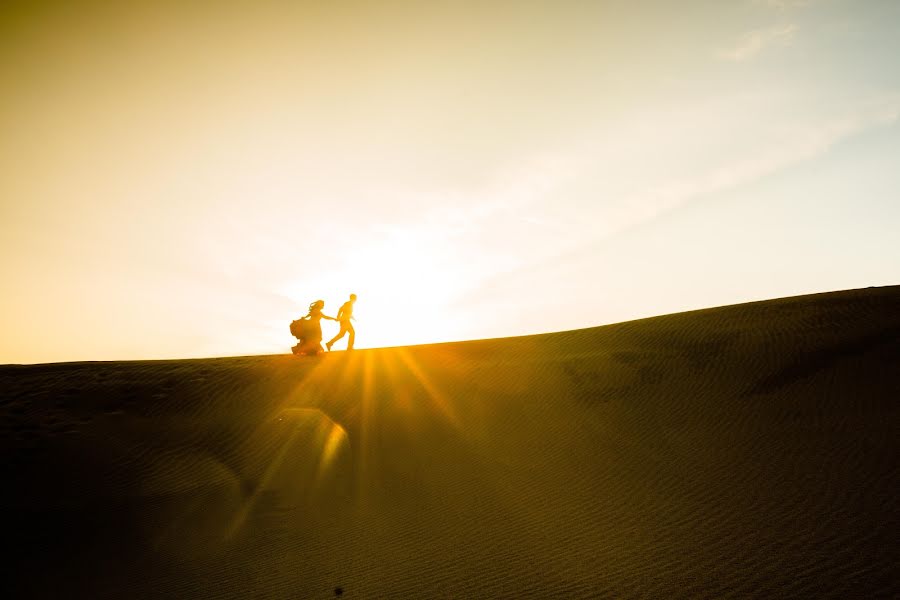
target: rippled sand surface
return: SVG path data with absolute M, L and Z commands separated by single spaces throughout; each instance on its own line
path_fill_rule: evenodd
M 14 597 L 154 598 L 350 598 L 895 597 L 900 595 L 897 543 L 900 479 L 900 286 L 791 298 L 698 311 L 558 334 L 333 354 L 318 360 L 287 355 L 193 360 L 0 366 L 4 492 L 1 498 Z

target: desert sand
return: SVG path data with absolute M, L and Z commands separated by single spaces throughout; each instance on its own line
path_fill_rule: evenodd
M 285 355 L 190 360 L 74 363 L 0 367 L 4 463 L 2 511 L 13 597 L 158 598 L 346 598 L 897 597 L 900 469 L 900 290 L 899 286 L 812 295 L 696 311 L 582 330 L 526 337 L 334 353 L 319 359 L 292 357 L 286 323 Z

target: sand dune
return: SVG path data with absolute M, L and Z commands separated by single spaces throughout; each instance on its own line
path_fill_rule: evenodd
M 699 311 L 558 334 L 331 354 L 317 361 L 287 355 L 195 360 L 0 366 L 5 491 L 0 499 L 12 562 L 11 588 L 18 597 L 406 598 L 787 597 L 897 597 L 900 593 L 897 544 L 900 441 L 900 286 L 799 297 Z

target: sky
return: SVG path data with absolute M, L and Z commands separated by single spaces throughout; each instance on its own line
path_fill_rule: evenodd
M 329 316 L 354 292 L 359 348 L 519 335 L 580 328 L 693 309 L 801 294 L 900 283 L 900 4 L 894 0 L 501 1 L 357 2 L 35 2 L 0 2 L 0 363 L 173 358 L 283 353 L 294 343 L 287 326 L 320 297 Z

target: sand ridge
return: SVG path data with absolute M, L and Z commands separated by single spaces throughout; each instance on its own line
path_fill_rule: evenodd
M 12 588 L 22 597 L 268 597 L 343 598 L 714 597 L 895 597 L 897 588 L 898 399 L 900 387 L 900 286 L 789 298 L 664 316 L 597 328 L 538 336 L 338 353 L 320 360 L 283 356 L 0 367 L 5 480 L 13 484 L 2 500 L 11 547 L 17 548 Z

